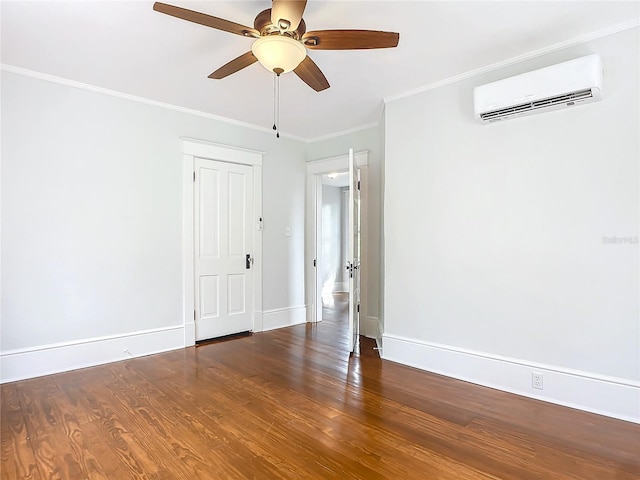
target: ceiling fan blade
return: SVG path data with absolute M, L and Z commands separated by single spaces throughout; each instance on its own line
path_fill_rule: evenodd
M 330 87 L 329 83 L 323 73 L 308 55 L 294 70 L 294 73 L 308 85 L 317 92 L 324 90 Z
M 306 32 L 302 38 L 304 44 L 308 49 L 329 50 L 372 49 L 385 48 L 392 48 L 397 46 L 399 41 L 399 33 L 368 30 L 322 30 Z
M 215 79 L 221 79 L 226 77 L 242 69 L 251 65 L 257 61 L 257 59 L 251 51 L 250 51 L 232 60 L 215 71 L 208 76 L 208 78 Z
M 155 2 L 153 6 L 154 10 L 159 12 L 216 29 L 244 36 L 256 37 L 260 36 L 259 32 L 253 28 L 235 23 L 227 20 L 187 9 L 158 2 Z
M 271 21 L 274 25 L 283 30 L 294 31 L 298 28 L 307 2 L 306 0 L 272 0 L 271 17 Z

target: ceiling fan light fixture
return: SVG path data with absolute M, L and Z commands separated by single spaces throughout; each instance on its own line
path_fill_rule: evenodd
M 254 55 L 258 60 L 268 71 L 273 72 L 287 73 L 293 70 L 303 61 L 307 54 L 305 46 L 301 43 L 285 35 L 268 35 L 257 39 L 253 44 L 251 50 Z

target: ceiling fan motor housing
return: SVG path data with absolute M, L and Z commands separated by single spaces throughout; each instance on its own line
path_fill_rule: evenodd
M 257 15 L 254 21 L 254 28 L 263 36 L 274 34 L 280 34 L 288 36 L 297 40 L 300 40 L 306 31 L 306 24 L 302 18 L 297 28 L 293 31 L 288 29 L 290 24 L 287 20 L 287 25 L 277 26 L 272 23 L 271 16 L 271 9 L 266 9 Z M 282 26 L 286 26 L 287 28 L 281 28 Z

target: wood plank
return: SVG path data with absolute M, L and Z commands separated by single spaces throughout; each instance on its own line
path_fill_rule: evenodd
M 364 338 L 360 357 L 348 355 L 344 304 L 339 300 L 334 309 L 324 309 L 325 320 L 319 325 L 302 325 L 254 335 L 2 386 L 2 480 L 51 478 L 74 479 L 311 479 L 498 480 L 637 480 L 640 476 L 640 426 L 505 393 L 381 360 L 373 349 L 373 342 Z
M 15 383 L 1 385 L 0 395 L 1 403 L 0 414 L 1 460 L 0 476 L 1 480 L 20 480 L 24 479 L 37 480 L 42 478 L 38 469 L 24 419 L 17 392 Z
M 79 422 L 72 413 L 63 411 L 60 405 L 61 400 L 64 402 L 52 377 L 40 379 L 18 382 L 17 389 L 24 415 L 25 423 L 29 432 L 31 444 L 38 468 L 44 478 L 54 478 L 74 480 L 83 480 L 87 478 L 106 479 L 103 470 L 84 440 L 84 434 Z
M 92 432 L 92 437 L 89 441 L 91 449 L 102 465 L 107 478 L 154 479 L 158 478 L 175 479 L 186 478 L 188 472 L 180 467 L 168 453 L 167 447 L 160 442 L 148 428 L 144 418 L 134 417 L 126 406 L 122 405 L 109 386 L 113 381 L 113 373 L 110 366 L 102 366 L 99 378 L 96 382 L 79 381 L 71 375 L 66 374 L 57 376 L 56 381 L 67 398 L 73 398 L 78 416 L 89 420 L 82 427 Z

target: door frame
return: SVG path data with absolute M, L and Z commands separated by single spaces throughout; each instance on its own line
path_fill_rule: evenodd
M 194 158 L 200 158 L 222 162 L 241 164 L 251 166 L 253 170 L 253 189 L 254 203 L 253 208 L 255 219 L 253 233 L 254 257 L 253 271 L 253 303 L 251 307 L 253 311 L 253 332 L 262 331 L 263 327 L 262 298 L 262 221 L 263 217 L 262 208 L 262 164 L 264 152 L 257 151 L 190 138 L 182 137 L 182 184 L 183 188 L 182 209 L 183 230 L 182 235 L 183 265 L 183 317 L 185 337 L 185 346 L 195 345 L 195 308 L 194 205 Z
M 321 300 L 318 296 L 318 290 L 320 265 L 322 261 L 319 237 L 321 230 L 322 187 L 321 178 L 322 174 L 349 171 L 349 154 L 339 156 L 307 162 L 307 206 L 305 216 L 306 245 L 305 250 L 305 296 L 307 315 L 307 322 L 314 323 L 322 320 L 322 305 Z M 361 172 L 361 231 L 366 232 L 361 237 L 361 307 L 360 318 L 366 318 L 366 300 L 367 296 L 366 281 L 366 273 L 368 269 L 366 264 L 367 246 L 366 226 L 367 222 L 367 172 L 369 152 L 365 150 L 353 153 Z M 317 259 L 317 268 L 313 263 Z

